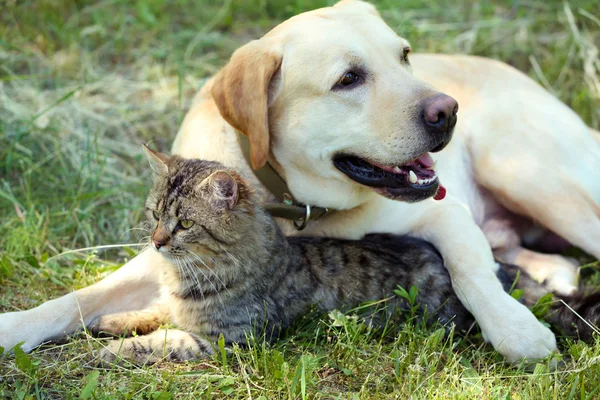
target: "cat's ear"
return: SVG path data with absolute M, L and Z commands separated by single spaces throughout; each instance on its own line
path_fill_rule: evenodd
M 223 208 L 230 210 L 234 208 L 238 201 L 239 197 L 239 188 L 236 179 L 226 171 L 217 171 L 210 175 L 207 179 L 211 196 L 213 203 L 216 207 Z
M 162 153 L 155 151 L 150 148 L 145 144 L 143 144 L 143 148 L 148 156 L 151 163 L 155 169 L 158 173 L 163 174 L 168 172 L 168 164 L 170 157 Z

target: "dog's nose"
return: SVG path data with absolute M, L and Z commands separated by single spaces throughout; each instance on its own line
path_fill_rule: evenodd
M 446 134 L 450 133 L 456 124 L 457 120 L 458 103 L 455 99 L 447 95 L 441 93 L 428 98 L 423 101 L 423 110 L 422 114 L 425 125 L 430 132 L 437 134 Z

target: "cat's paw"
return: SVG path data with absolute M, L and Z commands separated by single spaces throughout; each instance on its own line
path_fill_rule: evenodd
M 159 313 L 149 312 L 145 311 L 138 311 L 110 314 L 98 317 L 89 324 L 88 329 L 93 336 L 102 337 L 128 337 L 132 336 L 134 332 L 138 335 L 145 335 L 158 329 L 164 320 L 163 315 Z
M 116 365 L 120 366 L 129 367 L 133 366 L 135 364 L 134 355 L 126 342 L 122 340 L 112 340 L 107 342 L 105 346 L 99 351 L 97 358 L 99 367 L 110 368 Z
M 136 342 L 136 338 L 130 338 L 121 340 L 109 340 L 106 344 L 100 351 L 98 357 L 98 364 L 105 368 L 110 368 L 116 365 L 125 367 L 140 366 L 147 366 L 152 365 L 161 360 L 160 351 L 154 351 L 139 342 Z
M 133 332 L 137 331 L 136 327 L 132 326 L 131 322 L 124 318 L 118 314 L 114 314 L 110 315 L 106 315 L 96 318 L 88 327 L 88 329 L 93 336 L 98 337 L 128 337 L 132 336 Z
M 118 348 L 117 351 L 107 348 L 112 344 L 113 340 L 107 344 L 107 346 L 103 348 L 98 352 L 94 352 L 94 357 L 96 358 L 98 367 L 109 368 L 115 365 L 119 365 L 121 363 L 117 362 L 122 360 L 117 357 Z
M 124 367 L 131 367 L 132 363 L 129 359 L 130 355 L 126 349 L 122 340 L 109 340 L 106 344 L 99 352 L 95 353 L 98 367 L 103 368 L 111 368 L 116 365 Z

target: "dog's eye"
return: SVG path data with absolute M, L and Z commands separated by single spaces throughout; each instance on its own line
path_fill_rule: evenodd
M 404 47 L 403 50 L 402 58 L 403 62 L 408 63 L 409 63 L 408 56 L 408 55 L 411 51 L 411 48 L 409 47 Z
M 153 216 L 156 221 L 159 221 L 160 217 L 157 211 L 155 210 L 153 210 L 152 213 Z
M 360 80 L 360 76 L 351 71 L 350 71 L 348 72 L 347 72 L 342 76 L 338 82 L 338 86 L 346 87 L 354 84 Z

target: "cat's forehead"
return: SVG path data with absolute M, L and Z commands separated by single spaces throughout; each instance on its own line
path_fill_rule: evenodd
M 224 169 L 222 165 L 216 162 L 197 159 L 186 159 L 176 156 L 174 156 L 169 163 L 167 173 L 159 177 L 156 188 L 158 189 L 157 197 L 168 197 L 173 201 L 177 200 L 182 201 L 186 198 L 197 198 L 200 191 L 197 190 L 203 181 L 216 171 Z
M 168 172 L 166 177 L 167 189 L 173 189 L 182 188 L 186 186 L 192 187 L 197 185 L 221 167 L 219 163 L 195 159 L 185 159 L 177 157 L 169 166 Z
M 197 159 L 186 159 L 178 157 L 174 161 L 172 166 L 170 166 L 169 171 L 173 171 L 172 174 L 174 178 L 183 179 L 205 178 L 217 170 L 225 168 L 224 166 L 217 162 Z

